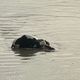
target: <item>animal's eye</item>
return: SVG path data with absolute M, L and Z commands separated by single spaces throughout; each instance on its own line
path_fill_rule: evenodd
M 40 44 L 41 45 L 46 45 L 46 42 L 45 41 L 41 41 Z
M 49 42 L 45 40 L 46 44 L 49 45 L 51 44 Z

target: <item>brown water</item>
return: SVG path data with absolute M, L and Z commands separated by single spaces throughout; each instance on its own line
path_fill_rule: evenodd
M 0 80 L 79 80 L 80 78 L 80 35 L 80 1 L 78 0 L 12 0 L 14 1 L 8 0 L 1 0 L 0 3 Z M 57 49 L 56 50 L 55 52 L 44 52 L 26 51 L 21 51 L 16 52 L 12 51 L 10 47 L 14 39 L 19 37 L 24 34 L 26 34 L 34 36 L 38 38 L 42 38 L 48 40 L 51 44 L 53 46 Z M 24 54 L 32 53 L 34 54 L 26 55 Z M 19 55 L 22 53 L 23 53 L 23 55 Z

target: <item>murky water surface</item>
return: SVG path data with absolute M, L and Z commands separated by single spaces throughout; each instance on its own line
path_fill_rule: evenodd
M 0 80 L 79 80 L 80 78 L 80 1 L 78 0 L 12 0 L 14 1 L 8 0 L 1 0 L 0 3 Z M 24 34 L 31 35 L 38 38 L 42 38 L 48 40 L 51 44 L 53 46 L 57 49 L 56 50 L 55 52 L 46 52 L 30 51 L 19 51 L 15 52 L 11 50 L 10 46 L 11 46 L 13 40 L 19 37 Z

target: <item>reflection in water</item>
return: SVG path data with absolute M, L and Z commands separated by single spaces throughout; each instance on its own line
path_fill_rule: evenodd
M 36 49 L 38 50 L 34 49 L 13 49 L 14 53 L 18 55 L 16 56 L 20 56 L 23 57 L 22 60 L 28 60 L 32 58 L 30 57 L 37 55 L 35 54 L 41 50 Z
M 47 52 L 45 53 L 49 52 L 53 52 L 53 51 L 41 49 L 33 49 L 30 48 L 26 49 L 11 49 L 13 50 L 16 55 L 17 53 L 17 56 L 20 56 L 24 58 L 23 60 L 27 60 L 31 58 L 32 56 L 36 56 L 36 53 L 41 52 Z
M 35 52 L 36 53 L 40 50 L 30 49 L 19 49 L 15 50 L 12 51 L 16 52 L 14 53 L 19 55 L 17 56 L 28 57 L 35 56 Z
M 16 55 L 17 53 L 17 56 L 19 56 L 23 57 L 22 60 L 28 60 L 32 58 L 30 57 L 37 55 L 35 54 L 41 50 L 37 49 L 15 49 L 17 50 L 13 50 Z

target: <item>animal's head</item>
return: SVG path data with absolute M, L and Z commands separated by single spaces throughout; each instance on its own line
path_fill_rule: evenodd
M 51 50 L 56 50 L 52 47 L 51 47 L 49 42 L 45 40 L 41 39 L 38 40 L 41 47 L 41 48 Z

